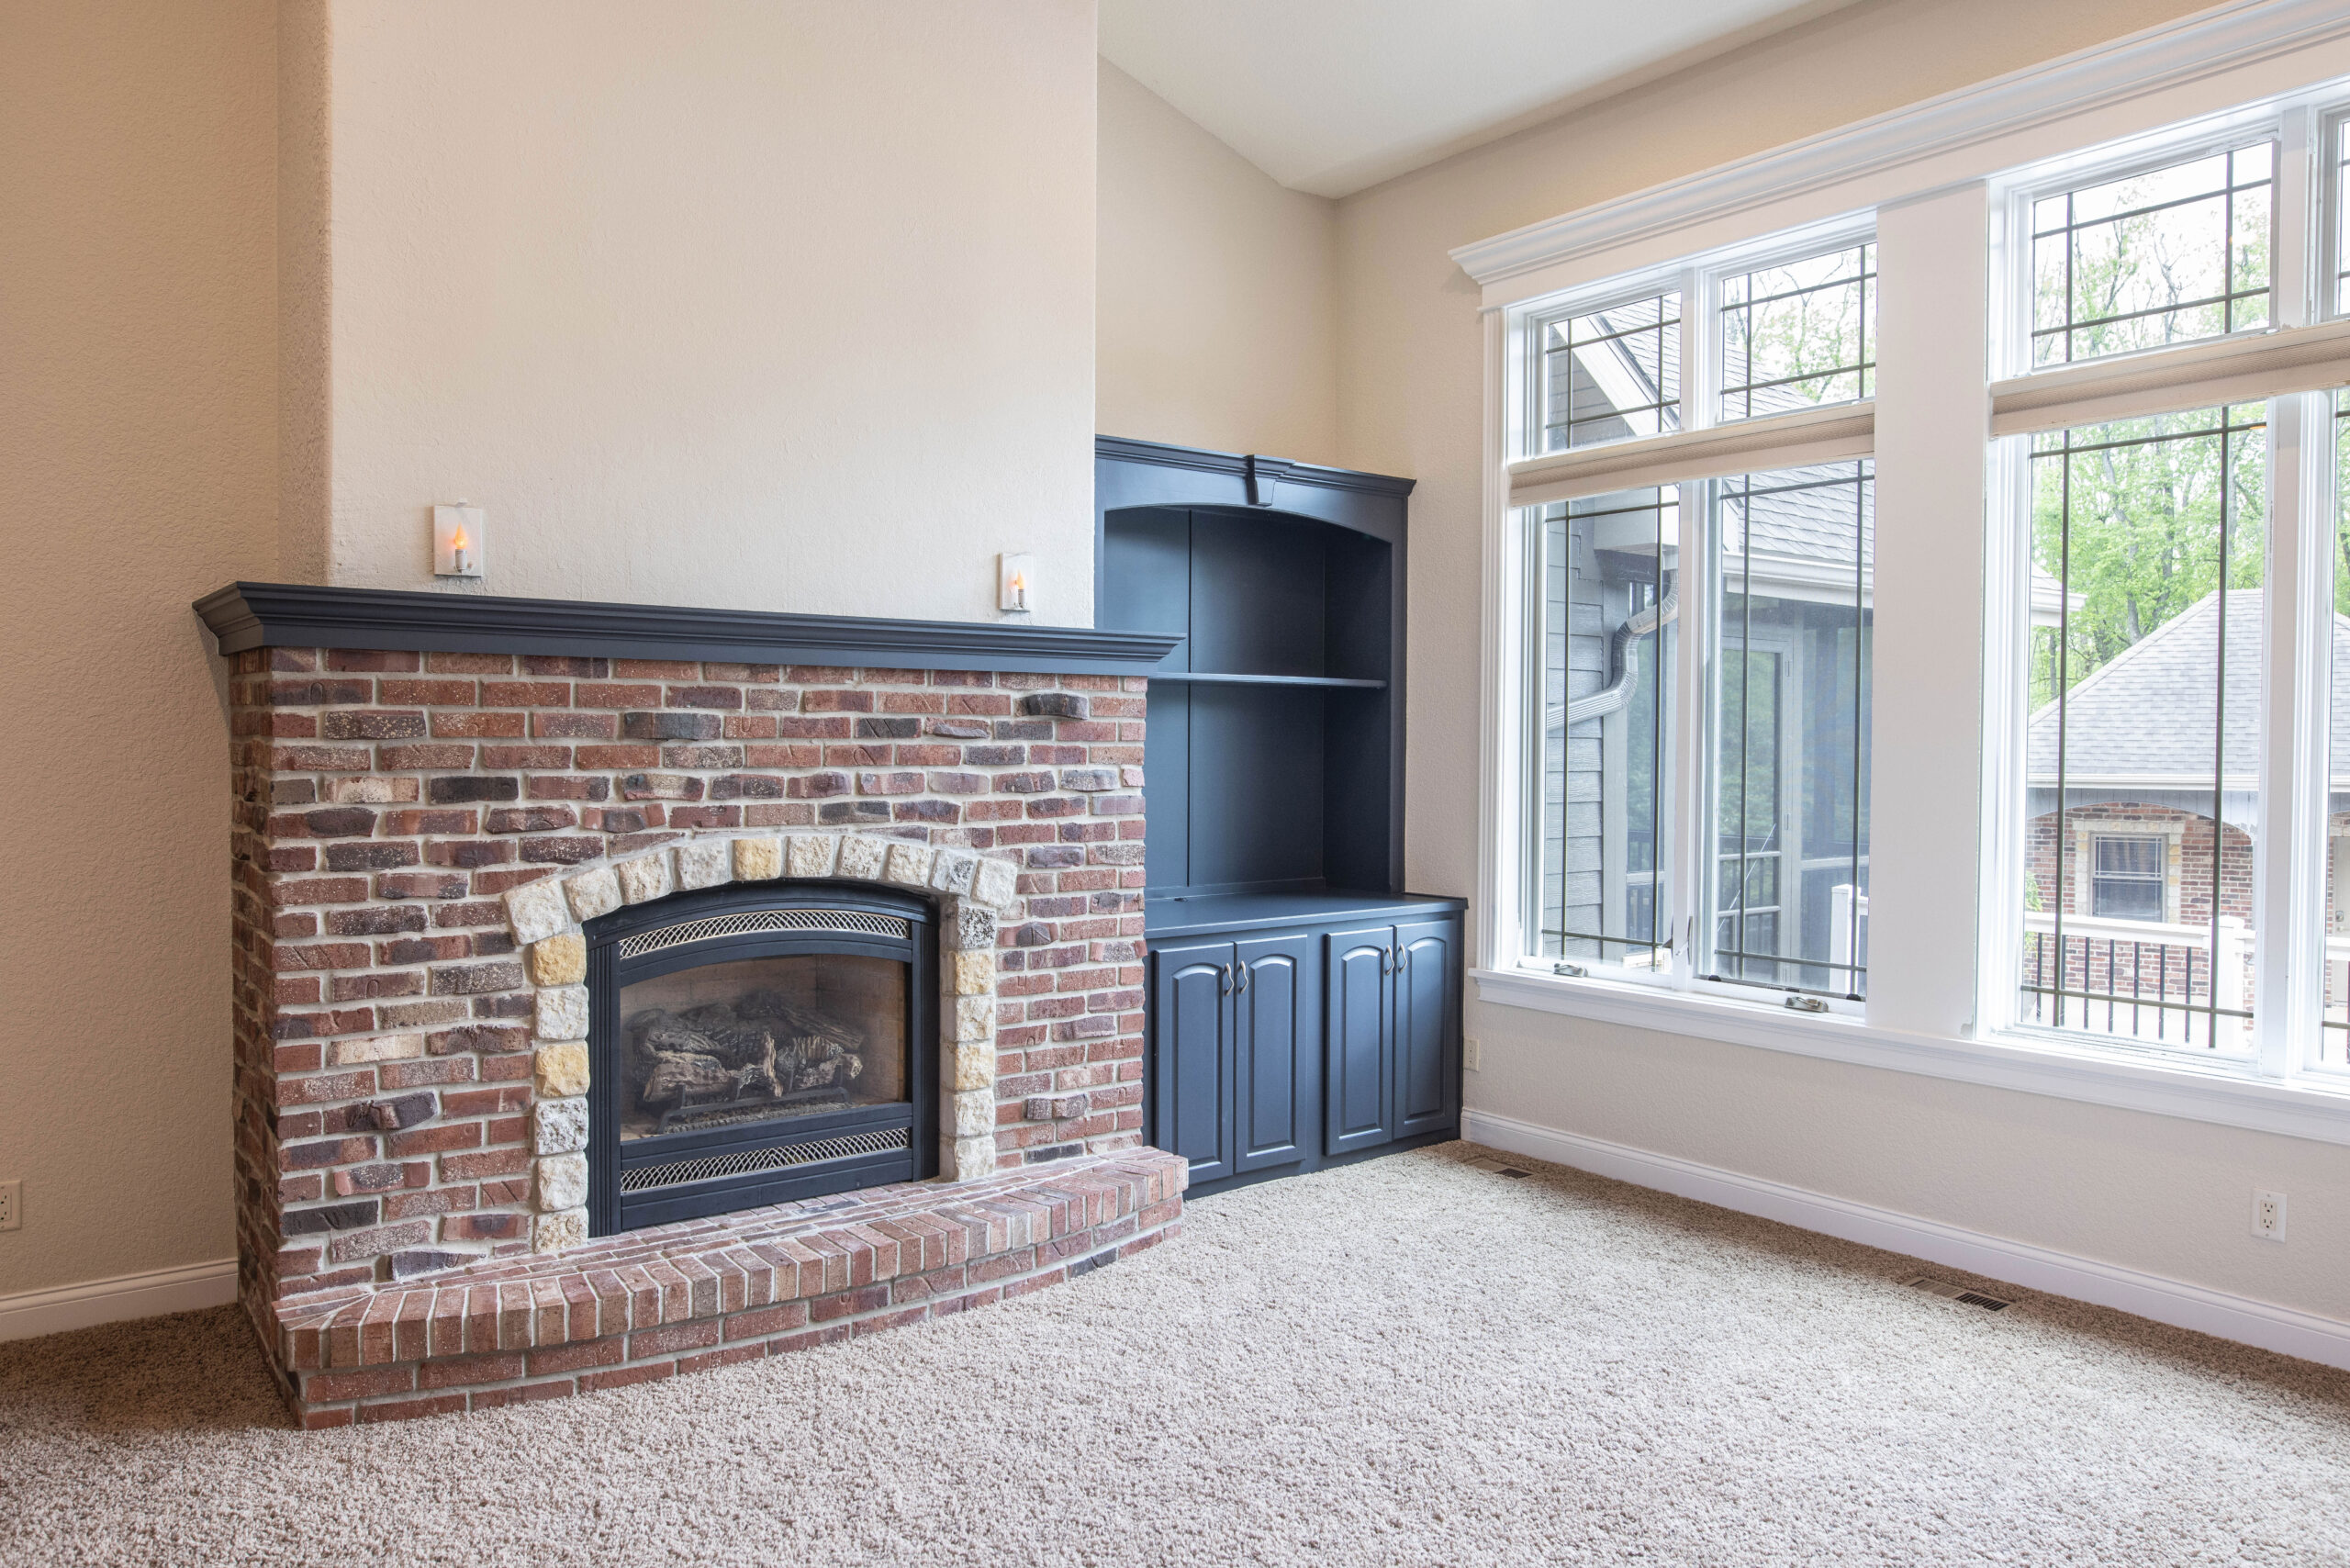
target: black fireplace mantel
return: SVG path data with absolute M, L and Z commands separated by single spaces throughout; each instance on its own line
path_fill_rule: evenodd
M 1164 634 L 1081 628 L 878 619 L 495 596 L 240 582 L 207 595 L 193 605 L 225 655 L 267 646 L 658 658 L 872 667 L 1147 676 L 1183 639 Z

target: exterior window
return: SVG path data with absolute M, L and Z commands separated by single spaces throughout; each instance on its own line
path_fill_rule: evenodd
M 1730 274 L 1720 280 L 1721 384 L 1718 419 L 1732 421 L 1866 398 L 1874 392 L 1874 316 L 1877 283 L 1874 243 L 1863 243 L 1794 263 Z
M 1669 971 L 1674 918 L 1671 896 L 1673 700 L 1679 601 L 1679 490 L 1671 487 L 1595 498 L 1544 508 L 1538 530 L 1544 647 L 1538 755 L 1541 854 L 1538 951 L 1544 957 L 1595 961 L 1652 972 Z
M 1868 705 L 1874 519 L 1873 463 L 1861 462 L 1737 477 L 1712 486 L 1717 593 L 1711 701 L 1714 717 L 1714 944 L 1717 978 L 1855 997 L 1864 994 L 1868 843 Z
M 2165 841 L 2157 838 L 2098 836 L 2093 839 L 2092 908 L 2099 918 L 2158 922 L 2164 918 L 2165 884 Z
M 2320 1064 L 2339 1069 L 2350 1064 L 2350 391 L 2333 396 L 2336 514 L 2331 567 L 2330 684 L 2326 743 L 2327 840 L 2329 854 L 2324 905 L 2324 959 L 2322 969 L 2318 1055 Z
M 2251 1006 L 2253 846 L 2257 838 L 2266 433 L 2265 405 L 2245 405 L 2067 430 L 2035 438 L 2031 467 L 2034 564 L 2058 588 L 2055 622 L 2030 630 L 2021 980 L 2024 1022 L 2147 1044 L 2222 1050 L 2244 1047 Z M 2165 858 L 2168 835 L 2179 841 L 2177 914 L 2166 924 Z
M 2270 324 L 2270 213 L 2274 147 L 2264 141 L 2040 199 L 2032 207 L 2033 307 L 2031 364 L 2046 366 L 2227 334 Z
M 2331 183 L 2333 195 L 2335 247 L 2334 253 L 2333 309 L 2336 314 L 2350 314 L 2350 204 L 2342 199 L 2344 189 L 2350 186 L 2350 116 L 2333 124 L 2334 162 Z
M 1665 291 L 1603 310 L 1539 321 L 1541 365 L 1542 437 L 1540 451 L 1564 450 L 1605 442 L 1665 433 L 1680 429 L 1681 296 L 1678 291 Z

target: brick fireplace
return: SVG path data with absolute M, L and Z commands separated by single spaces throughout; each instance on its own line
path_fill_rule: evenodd
M 816 1344 L 1034 1289 L 1157 1242 L 1179 1219 L 1183 1162 L 1143 1147 L 1143 676 L 1166 647 L 1147 638 L 236 585 L 198 605 L 229 661 L 232 744 L 237 1169 L 241 1294 L 300 1419 L 322 1426 L 547 1397 Z M 936 1073 L 895 1125 L 934 1128 L 934 1141 L 884 1182 L 747 1206 L 628 1229 L 591 1161 L 599 1125 L 622 1110 L 589 1047 L 621 1023 L 597 1017 L 588 960 L 621 925 L 697 941 L 768 907 L 899 909 L 934 947 L 920 1058 Z M 762 1061 L 675 1047 L 703 1079 L 694 1114 L 715 1126 L 781 1099 L 772 1028 Z M 832 1148 L 784 1139 L 780 1159 L 818 1175 Z M 831 1025 L 800 1021 L 784 1049 L 812 1048 Z

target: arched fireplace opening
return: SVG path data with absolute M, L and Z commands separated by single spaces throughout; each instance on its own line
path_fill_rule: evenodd
M 588 1224 L 595 1235 L 928 1177 L 937 1173 L 938 995 L 935 912 L 925 898 L 866 884 L 793 882 L 719 887 L 625 907 L 588 924 L 590 1054 Z

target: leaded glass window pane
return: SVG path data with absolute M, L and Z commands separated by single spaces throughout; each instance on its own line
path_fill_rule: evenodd
M 2270 217 L 2275 147 L 2264 141 L 2041 199 L 2032 210 L 2033 296 L 2032 364 L 2040 367 L 2143 350 L 2267 326 L 2271 320 Z
M 1868 868 L 1869 689 L 1873 612 L 1874 464 L 1859 462 L 1744 476 L 1713 485 L 1717 606 L 1709 697 L 1714 718 L 1714 961 L 1717 978 L 1855 998 L 1865 993 Z
M 1721 280 L 1720 321 L 1722 369 L 1718 418 L 1727 422 L 1866 398 L 1874 396 L 1876 286 L 1875 246 L 1864 243 L 1802 260 L 1727 276 Z
M 1538 320 L 1534 325 L 1542 365 L 1542 426 L 1539 451 L 1558 451 L 1617 440 L 1666 433 L 1681 428 L 1681 295 L 1669 290 L 1600 310 Z
M 2034 574 L 2050 590 L 2031 595 L 2020 992 L 2024 1023 L 2148 1045 L 2223 1051 L 2248 1050 L 2254 995 L 2253 851 L 2258 836 L 2266 458 L 2266 406 L 2255 404 L 2137 419 L 2037 436 L 2031 463 Z
M 1535 716 L 1540 851 L 1537 951 L 1541 956 L 1660 973 L 1671 970 L 1674 917 L 1671 896 L 1674 702 L 1679 617 L 1680 510 L 1678 488 L 1666 487 L 1582 499 L 1542 509 L 1537 527 L 1544 661 Z

